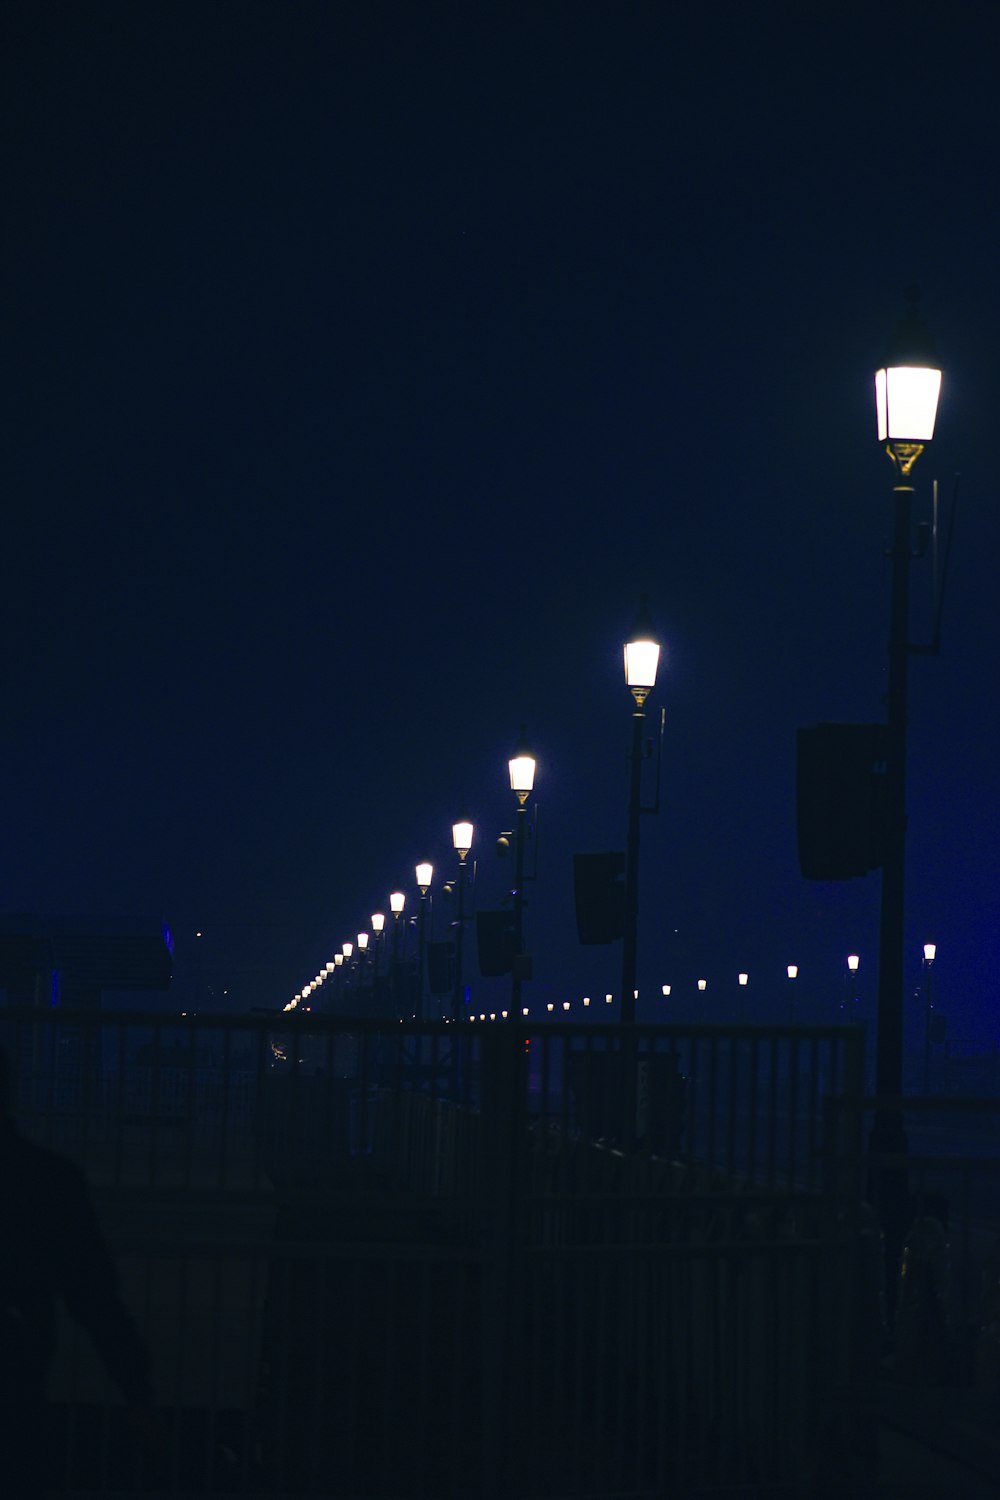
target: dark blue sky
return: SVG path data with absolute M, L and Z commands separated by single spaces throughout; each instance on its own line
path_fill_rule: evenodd
M 820 1009 L 836 997 L 843 954 L 857 948 L 873 989 L 878 878 L 822 887 L 800 878 L 795 841 L 795 729 L 818 720 L 880 717 L 888 601 L 889 465 L 875 442 L 871 377 L 910 282 L 917 282 L 946 370 L 937 441 L 918 471 L 923 491 L 964 476 L 941 657 L 912 664 L 909 926 L 916 976 L 925 935 L 939 941 L 938 986 L 956 1034 L 993 1035 L 1000 944 L 995 443 L 997 375 L 996 7 L 957 3 L 932 22 L 907 6 L 503 5 L 7 4 L 2 13 L 5 319 L 1 910 L 162 915 L 176 931 L 178 975 L 187 983 L 200 927 L 203 970 L 239 1004 L 282 1003 L 426 856 L 443 868 L 462 803 L 481 826 L 479 901 L 494 906 L 511 875 L 491 847 L 511 818 L 504 763 L 523 719 L 539 754 L 539 880 L 527 914 L 539 996 L 615 986 L 619 952 L 576 946 L 570 855 L 623 845 L 629 715 L 619 651 L 644 588 L 667 648 L 656 698 L 667 710 L 662 814 L 643 821 L 642 994 L 656 986 L 752 969 L 761 1014 L 795 959 Z M 915 634 L 925 631 L 929 570 L 914 568 Z

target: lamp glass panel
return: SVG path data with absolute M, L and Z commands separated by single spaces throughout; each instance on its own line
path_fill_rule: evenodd
M 534 757 L 527 755 L 519 755 L 509 759 L 510 789 L 515 792 L 532 792 L 536 763 Z
M 929 942 L 924 945 L 924 954 L 925 960 L 929 963 L 933 962 L 936 956 L 936 944 Z
M 925 366 L 891 366 L 877 372 L 875 378 L 876 410 L 879 441 L 928 442 L 933 438 L 942 374 L 940 370 Z
M 405 904 L 405 893 L 401 892 L 395 892 L 390 895 L 390 910 L 394 915 L 398 915 L 403 911 Z
M 645 688 L 650 689 L 655 686 L 660 647 L 657 642 L 647 639 L 630 641 L 624 648 L 625 675 L 628 688 Z
M 418 887 L 423 890 L 429 887 L 432 883 L 433 871 L 433 867 L 431 863 L 427 862 L 422 862 L 416 866 L 415 874 Z
M 384 913 L 373 913 L 371 919 L 372 930 L 377 933 L 381 933 L 384 927 L 385 921 Z
M 471 848 L 473 840 L 473 824 L 468 821 L 458 821 L 453 826 L 453 846 L 459 853 L 468 852 Z

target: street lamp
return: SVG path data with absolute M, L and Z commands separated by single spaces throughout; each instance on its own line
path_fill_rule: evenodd
M 852 953 L 847 956 L 844 974 L 844 992 L 839 1007 L 848 1017 L 858 1002 L 858 996 L 856 992 L 856 977 L 860 963 L 859 955 Z
M 909 640 L 909 572 L 913 545 L 912 530 L 913 466 L 933 436 L 942 372 L 931 351 L 927 333 L 917 307 L 917 293 L 910 291 L 885 364 L 875 375 L 877 432 L 894 466 L 890 615 L 884 768 L 884 835 L 881 879 L 875 1089 L 880 1100 L 898 1099 L 902 1091 L 906 794 L 906 746 Z M 870 1144 L 874 1153 L 906 1153 L 907 1143 L 900 1109 L 884 1104 L 876 1109 Z M 890 1216 L 901 1217 L 905 1209 L 905 1181 L 886 1178 L 885 1189 L 894 1201 L 887 1205 Z
M 923 947 L 925 974 L 925 1022 L 923 1080 L 923 1091 L 926 1096 L 929 1091 L 929 1084 L 932 1023 L 932 968 L 936 955 L 936 943 L 926 942 Z
M 624 663 L 626 683 L 634 701 L 632 729 L 624 901 L 624 921 L 621 986 L 621 1022 L 627 1024 L 635 1021 L 636 995 L 638 901 L 639 849 L 642 744 L 646 699 L 655 686 L 660 648 L 643 596 L 631 637 L 624 647 Z
M 462 1001 L 464 916 L 465 867 L 467 858 L 473 844 L 474 830 L 472 822 L 464 815 L 452 825 L 453 846 L 458 855 L 459 867 L 457 882 L 457 931 L 455 947 L 455 981 L 453 999 L 453 1020 L 457 1022 L 461 1016 Z
M 426 940 L 426 915 L 427 899 L 433 876 L 433 865 L 428 862 L 419 862 L 415 868 L 415 878 L 420 894 L 420 903 L 418 917 L 418 956 L 417 1013 L 418 1019 L 423 1019 Z
M 402 1020 L 402 1009 L 400 1001 L 400 930 L 401 918 L 405 905 L 405 893 L 397 890 L 391 893 L 389 899 L 390 912 L 393 918 L 392 963 L 392 983 L 393 1001 L 397 1017 Z
M 524 951 L 523 931 L 525 843 L 526 839 L 527 802 L 533 788 L 536 765 L 535 757 L 527 745 L 522 727 L 518 745 L 508 763 L 510 787 L 517 800 L 517 813 L 515 847 L 516 856 L 514 902 L 514 949 L 511 968 L 512 982 L 511 1009 L 515 1015 L 520 1013 L 523 980 L 527 977 L 528 961 Z

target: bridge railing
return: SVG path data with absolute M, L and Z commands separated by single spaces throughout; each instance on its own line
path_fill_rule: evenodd
M 348 1492 L 519 1497 L 801 1492 L 819 1475 L 864 1468 L 867 1342 L 862 1320 L 861 1036 L 854 1030 L 534 1025 L 402 1026 L 308 1017 L 171 1018 L 109 1014 L 57 1016 L 0 1012 L 0 1039 L 14 1058 L 20 1128 L 77 1158 L 105 1200 L 131 1303 L 150 1343 L 169 1419 L 170 1461 L 179 1486 L 328 1493 L 336 1481 Z M 113 1405 L 86 1358 L 60 1366 L 56 1392 L 63 1415 L 62 1493 L 82 1490 L 95 1473 L 87 1433 L 109 1433 L 101 1489 L 116 1490 Z

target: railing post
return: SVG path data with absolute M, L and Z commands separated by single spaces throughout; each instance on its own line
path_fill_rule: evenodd
M 482 1037 L 481 1068 L 481 1156 L 482 1170 L 480 1212 L 482 1352 L 481 1432 L 482 1500 L 513 1500 L 520 1488 L 511 1463 L 518 1446 L 511 1437 L 517 1431 L 515 1382 L 522 1365 L 521 1321 L 524 1312 L 523 1283 L 525 1238 L 527 1118 L 524 1058 L 520 1027 L 497 1027 Z

